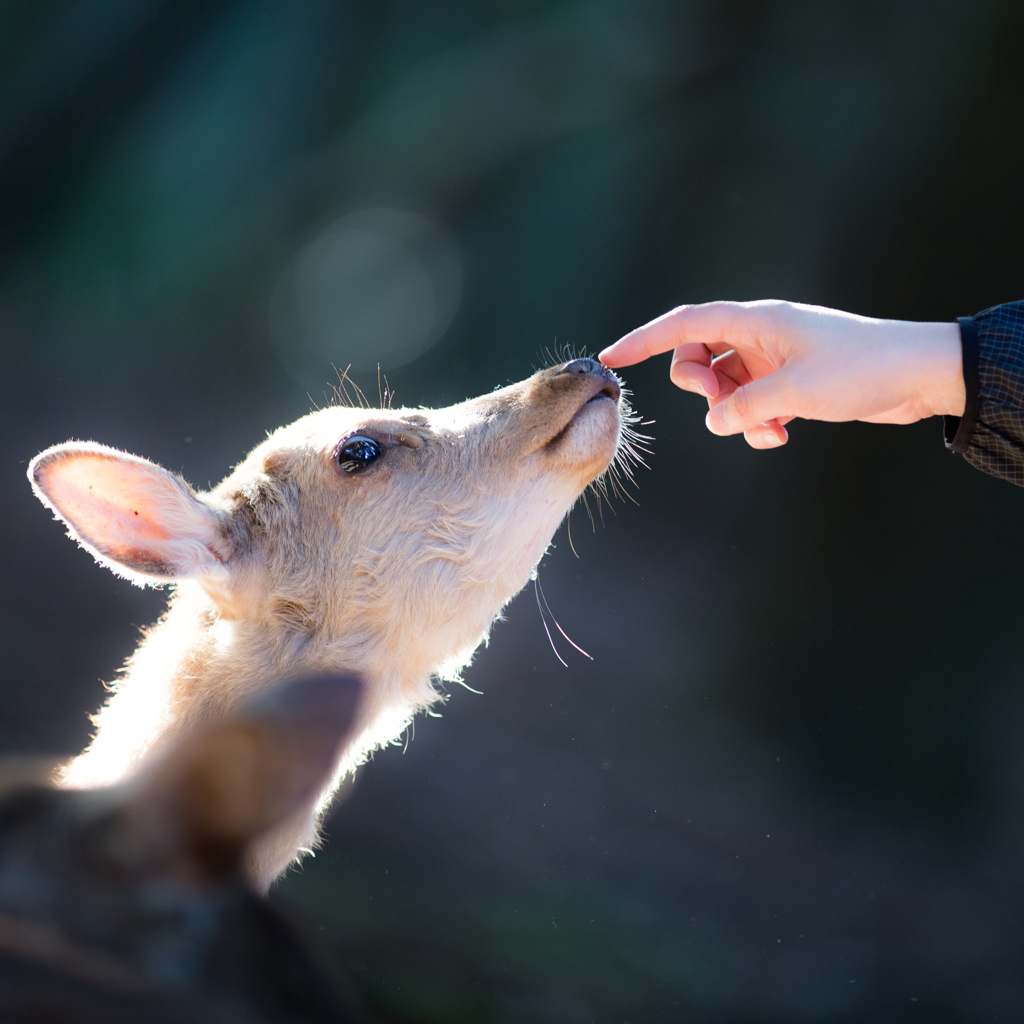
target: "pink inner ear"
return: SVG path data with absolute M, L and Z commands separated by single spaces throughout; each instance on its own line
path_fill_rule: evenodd
M 186 484 L 154 464 L 122 454 L 70 449 L 43 456 L 33 472 L 34 481 L 51 505 L 84 543 L 106 556 L 130 568 L 159 577 L 173 577 L 189 570 L 182 561 L 182 543 L 194 550 L 198 545 L 209 554 L 217 542 L 214 518 L 188 491 Z
M 90 453 L 60 460 L 40 469 L 39 483 L 53 502 L 86 539 L 105 547 L 116 546 L 116 538 L 135 541 L 128 546 L 136 547 L 141 540 L 168 540 L 168 534 L 155 517 L 166 502 L 181 499 L 172 482 L 162 480 L 145 465 L 136 466 L 116 459 Z

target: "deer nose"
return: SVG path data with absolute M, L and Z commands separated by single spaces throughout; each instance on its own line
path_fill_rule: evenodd
M 570 361 L 563 365 L 559 372 L 581 376 L 593 376 L 605 382 L 605 386 L 600 393 L 604 393 L 615 401 L 619 399 L 620 389 L 619 380 L 611 370 L 595 360 L 587 358 L 579 358 Z
M 606 369 L 604 366 L 596 361 L 588 358 L 579 358 L 568 362 L 563 366 L 561 372 L 580 375 L 593 374 L 599 374 Z

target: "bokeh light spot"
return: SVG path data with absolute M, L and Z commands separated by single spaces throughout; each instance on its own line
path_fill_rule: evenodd
M 457 310 L 461 291 L 460 259 L 453 239 L 431 215 L 394 206 L 358 209 L 330 223 L 300 250 L 283 274 L 271 300 L 271 329 L 279 355 L 291 374 L 305 385 L 322 383 L 332 366 L 361 370 L 398 368 L 423 354 L 445 334 Z

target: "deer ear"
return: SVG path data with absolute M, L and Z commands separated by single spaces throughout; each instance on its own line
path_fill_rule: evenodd
M 219 514 L 194 495 L 186 480 L 148 461 L 98 444 L 70 442 L 43 451 L 30 464 L 28 474 L 37 497 L 69 527 L 69 535 L 97 559 L 117 574 L 142 585 L 203 576 L 219 570 L 230 554 L 230 544 L 222 531 Z
M 195 733 L 171 749 L 133 787 L 132 805 L 170 849 L 179 871 L 191 876 L 216 877 L 238 869 L 248 844 L 296 812 L 307 798 L 329 783 L 342 745 L 353 729 L 363 686 L 355 675 L 330 675 L 305 678 L 243 706 L 228 721 Z

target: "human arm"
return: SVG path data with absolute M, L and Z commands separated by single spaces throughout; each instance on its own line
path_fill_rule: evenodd
M 820 307 L 773 301 L 745 303 L 719 302 L 680 307 L 629 334 L 601 353 L 600 360 L 612 367 L 627 366 L 661 352 L 673 350 L 671 378 L 680 387 L 708 398 L 707 427 L 718 436 L 742 433 L 754 448 L 776 447 L 789 439 L 784 425 L 796 417 L 837 422 L 855 420 L 878 423 L 908 423 L 935 415 L 962 416 L 966 403 L 960 329 L 957 323 L 926 323 L 874 319 Z

